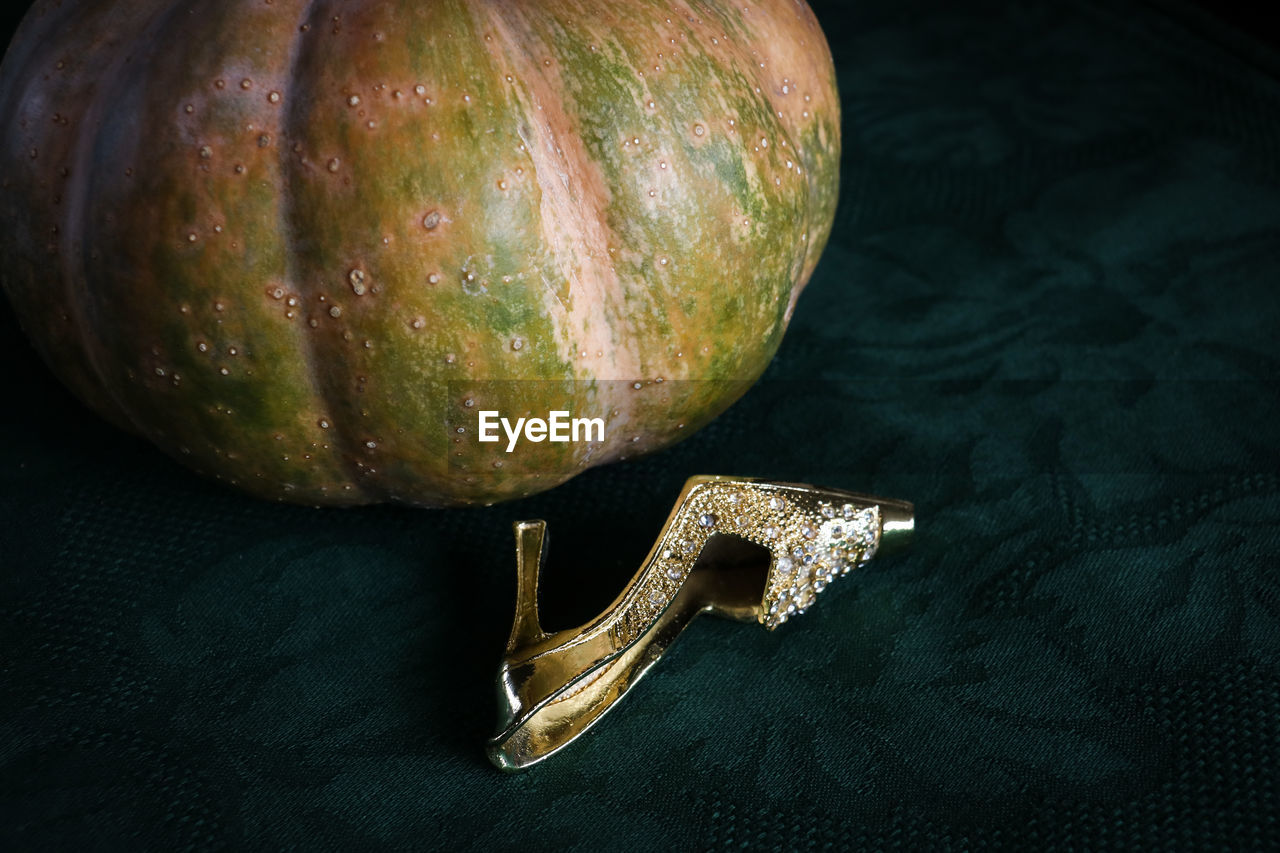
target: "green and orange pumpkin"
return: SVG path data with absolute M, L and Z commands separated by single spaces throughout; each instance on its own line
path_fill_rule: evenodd
M 0 268 L 10 301 L 39 354 L 85 404 L 191 466 L 264 496 L 322 505 L 394 500 L 423 505 L 489 503 L 552 487 L 586 467 L 666 446 L 719 414 L 759 376 L 774 352 L 830 232 L 837 192 L 839 117 L 832 62 L 819 26 L 803 0 L 201 0 L 39 0 L 23 22 L 0 68 Z M 559 409 L 607 419 L 604 443 L 490 445 L 474 440 L 475 413 L 482 408 L 514 417 Z

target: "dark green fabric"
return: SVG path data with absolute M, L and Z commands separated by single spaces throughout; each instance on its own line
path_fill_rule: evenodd
M 4 313 L 0 355 L 10 390 L 0 421 L 0 843 L 7 849 L 510 847 L 589 850 L 612 846 L 701 848 L 1280 847 L 1280 85 L 1276 52 L 1168 7 L 1067 0 L 999 4 L 867 0 L 817 7 L 836 57 L 844 108 L 843 190 L 834 237 L 768 376 L 719 421 L 670 452 L 588 473 L 547 495 L 487 510 L 430 512 L 388 507 L 330 512 L 265 504 L 204 481 L 88 415 L 49 379 Z M 915 500 L 920 534 L 910 555 L 883 560 L 837 583 L 811 613 L 775 631 L 700 619 L 619 711 L 567 752 L 522 776 L 500 776 L 481 753 L 495 715 L 492 682 L 515 598 L 511 520 L 542 516 L 552 531 L 543 622 L 563 627 L 599 612 L 635 569 L 689 474 L 734 473 L 820 483 Z

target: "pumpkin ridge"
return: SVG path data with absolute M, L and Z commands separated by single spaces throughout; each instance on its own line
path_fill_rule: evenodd
M 103 366 L 114 362 L 89 315 L 102 296 L 91 280 L 92 261 L 90 247 L 85 237 L 91 230 L 89 221 L 93 211 L 87 201 L 93 190 L 98 170 L 106 168 L 99 150 L 102 143 L 103 115 L 108 105 L 116 101 L 115 95 L 124 87 L 128 77 L 121 72 L 139 43 L 151 40 L 178 16 L 178 7 L 170 7 L 157 13 L 128 40 L 131 50 L 118 52 L 108 67 L 95 74 L 98 81 L 81 115 L 80 123 L 84 129 L 74 144 L 73 171 L 92 176 L 89 180 L 71 181 L 64 209 L 64 244 L 69 250 L 61 253 L 62 287 L 67 296 L 68 314 L 83 344 L 87 363 L 102 392 L 102 398 L 115 407 L 113 411 L 131 432 L 154 441 L 158 438 L 124 399 Z M 77 287 L 81 291 L 78 298 L 71 298 Z M 78 243 L 81 251 L 72 251 Z
M 568 92 L 548 79 L 548 73 L 560 74 L 557 60 L 541 67 L 531 52 L 537 37 L 518 4 L 484 4 L 484 11 L 503 46 L 490 51 L 496 62 L 511 61 L 512 76 L 527 89 L 513 83 L 518 101 L 531 100 L 524 112 L 534 133 L 526 133 L 524 124 L 517 130 L 531 157 L 534 179 L 540 191 L 540 228 L 566 281 L 567 297 L 562 299 L 553 283 L 544 281 L 549 298 L 544 304 L 552 317 L 563 311 L 563 323 L 557 342 L 562 360 L 579 376 L 585 375 L 577 353 L 602 351 L 609 354 L 612 370 L 608 375 L 595 368 L 592 373 L 595 379 L 638 379 L 642 376 L 641 357 L 633 337 L 617 335 L 616 309 L 625 302 L 625 285 L 612 262 L 609 249 L 615 238 L 606 218 L 611 194 L 599 168 L 579 139 L 563 101 Z M 557 154 L 566 171 L 557 171 Z
M 761 95 L 778 117 L 776 131 L 783 136 L 782 145 L 795 152 L 798 159 L 801 155 L 800 129 L 792 120 L 784 119 L 773 91 L 773 82 L 743 42 L 738 39 L 729 41 L 729 48 L 750 71 L 753 82 L 762 90 Z M 795 260 L 796 269 L 792 274 L 792 283 L 783 315 L 784 327 L 790 323 L 798 299 L 808 282 L 808 276 L 801 273 L 809 261 L 814 221 L 819 215 L 811 192 L 806 191 L 804 195 L 803 212 L 803 246 L 797 246 L 798 254 Z M 810 20 L 813 14 L 807 4 L 800 7 L 800 14 Z M 747 33 L 751 34 L 751 27 L 746 21 L 740 20 Z M 807 187 L 811 178 L 806 177 L 805 182 Z
M 389 499 L 380 491 L 375 495 L 372 485 L 355 463 L 354 443 L 347 425 L 341 417 L 344 407 L 335 401 L 331 389 L 318 377 L 322 362 L 317 341 L 303 328 L 300 333 L 299 352 L 306 364 L 305 373 L 311 385 L 314 399 L 322 402 L 326 410 L 324 416 L 331 424 L 332 439 L 341 468 L 346 473 L 346 481 L 359 496 L 360 502 Z M 282 184 L 279 197 L 280 228 L 284 245 L 285 277 L 305 299 L 304 304 L 311 304 L 317 295 L 306 277 L 298 274 L 297 222 L 303 215 L 297 203 L 298 193 L 299 168 L 306 165 L 302 162 L 290 162 L 292 150 L 290 145 L 282 144 L 278 147 Z M 325 13 L 324 4 L 318 0 L 308 0 L 299 18 L 301 23 L 288 51 L 288 65 L 284 77 L 284 104 L 281 123 L 286 141 L 301 137 L 294 132 L 306 100 L 296 97 L 301 84 L 299 74 L 308 34 L 316 31 L 316 25 Z
M 87 396 L 90 407 L 123 428 L 128 426 L 97 384 L 97 374 L 78 335 L 80 330 L 77 324 L 74 334 L 53 332 L 54 341 L 40 340 L 33 323 L 43 324 L 45 318 L 29 315 L 23 318 L 23 309 L 40 308 L 39 296 L 36 292 L 34 252 L 13 251 L 12 246 L 5 246 L 0 258 L 4 271 L 0 275 L 0 283 L 32 344 L 43 360 L 60 378 L 78 392 Z M 21 23 L 3 56 L 4 73 L 0 80 L 0 113 L 21 126 L 25 101 L 34 90 L 43 94 L 41 85 L 31 83 L 30 77 L 43 57 L 43 48 L 52 41 L 52 35 L 61 29 L 72 12 L 64 7 L 38 4 Z M 10 180 L 6 177 L 2 184 L 1 210 L 13 217 L 5 229 L 10 237 L 21 229 L 35 227 L 32 218 L 20 218 Z M 54 283 L 59 293 L 48 302 L 59 307 L 70 302 L 66 282 Z M 69 362 L 58 363 L 54 349 L 61 344 L 71 350 Z M 21 156 L 18 151 L 2 150 L 6 163 Z M 58 252 L 63 237 L 58 233 L 50 248 Z M 65 225 L 59 218 L 56 227 L 60 229 Z

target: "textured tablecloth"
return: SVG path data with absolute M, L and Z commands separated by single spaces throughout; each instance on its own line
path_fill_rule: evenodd
M 836 59 L 844 111 L 842 197 L 832 241 L 767 377 L 713 425 L 667 453 L 590 472 L 544 496 L 480 511 L 318 510 L 264 504 L 197 478 L 143 444 L 95 420 L 58 388 L 0 310 L 0 372 L 9 387 L 0 417 L 0 845 L 8 849 L 400 848 L 461 847 L 592 850 L 615 845 L 683 848 L 1259 847 L 1280 845 L 1280 68 L 1274 52 L 1176 7 L 1075 0 L 999 3 L 866 0 L 817 6 Z M 544 586 L 544 625 L 574 625 L 601 610 L 636 569 L 688 475 L 731 473 L 813 482 L 915 500 L 919 533 L 913 550 L 838 581 L 812 612 L 778 630 L 700 619 L 615 714 L 566 752 L 522 776 L 499 775 L 481 752 L 495 718 L 492 682 L 514 604 L 513 519 L 545 517 L 553 534 Z

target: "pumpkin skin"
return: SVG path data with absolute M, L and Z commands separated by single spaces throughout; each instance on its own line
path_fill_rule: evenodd
M 677 2 L 673 0 L 206 0 L 40 0 L 24 20 L 0 68 L 0 202 L 3 285 L 25 331 L 52 370 L 92 409 L 193 467 L 263 496 L 318 505 L 397 501 L 432 506 L 495 502 L 549 488 L 590 466 L 658 449 L 688 435 L 730 405 L 768 365 L 829 234 L 837 196 L 839 116 L 832 61 L 820 28 L 804 0 Z M 514 418 L 559 409 L 607 420 L 604 443 L 476 442 L 476 413 L 483 408 Z

